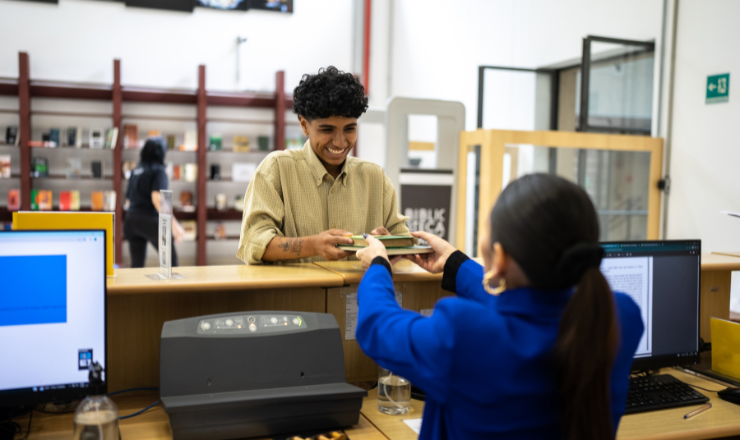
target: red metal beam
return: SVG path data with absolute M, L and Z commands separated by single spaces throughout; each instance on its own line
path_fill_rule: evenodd
M 31 190 L 30 151 L 29 143 L 31 134 L 30 99 L 30 79 L 29 58 L 28 54 L 24 52 L 19 52 L 19 74 L 18 85 L 20 137 L 19 141 L 20 151 L 20 169 L 21 173 L 20 177 L 21 189 L 21 210 L 30 210 L 31 200 L 30 196 Z
M 18 96 L 18 85 L 17 81 L 13 80 L 0 79 L 0 95 L 13 96 Z
M 370 60 L 371 42 L 371 26 L 372 0 L 365 0 L 364 15 L 364 27 L 363 50 L 363 67 L 362 80 L 366 95 L 369 95 Z
M 285 85 L 285 78 L 284 71 L 278 71 L 276 74 L 275 111 L 274 144 L 275 150 L 285 150 L 285 114 L 286 108 Z
M 118 128 L 118 136 L 113 151 L 113 187 L 117 194 L 115 210 L 115 226 L 114 257 L 115 261 L 119 266 L 123 264 L 122 247 L 123 225 L 123 206 L 125 190 L 122 189 L 122 155 L 123 145 L 122 110 L 121 62 L 117 58 L 114 62 L 114 79 L 112 91 L 113 123 L 114 127 Z
M 126 102 L 139 102 L 162 103 L 187 104 L 198 104 L 198 96 L 197 92 L 186 90 L 174 90 L 132 87 L 122 87 L 122 99 Z
M 208 92 L 207 97 L 207 104 L 215 106 L 225 106 L 248 107 L 267 108 L 271 109 L 275 107 L 275 96 L 272 94 L 263 94 L 247 92 L 243 93 L 213 92 Z
M 205 65 L 200 65 L 198 73 L 197 109 L 198 153 L 197 151 L 198 163 L 197 200 L 197 266 L 203 266 L 207 264 L 206 247 L 207 243 L 206 236 L 207 209 L 206 204 L 206 196 L 207 154 L 206 127 L 207 97 L 205 85 L 206 71 Z
M 110 101 L 112 98 L 112 91 L 110 86 L 102 86 L 85 84 L 63 83 L 44 81 L 34 81 L 30 83 L 30 95 L 34 97 L 55 98 L 84 99 Z

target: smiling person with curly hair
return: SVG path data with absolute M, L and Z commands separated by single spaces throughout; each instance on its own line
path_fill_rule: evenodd
M 352 244 L 351 235 L 369 232 L 375 235 L 411 235 L 404 222 L 408 219 L 399 213 L 395 189 L 379 165 L 349 155 L 357 141 L 357 119 L 368 109 L 368 99 L 361 83 L 352 75 L 330 66 L 319 70 L 315 75 L 305 74 L 293 92 L 294 108 L 304 134 L 309 137 L 302 150 L 274 151 L 260 164 L 246 191 L 241 234 L 237 257 L 249 264 L 292 260 L 305 261 L 337 260 L 349 257 L 354 258 L 353 254 L 337 249 L 337 245 Z

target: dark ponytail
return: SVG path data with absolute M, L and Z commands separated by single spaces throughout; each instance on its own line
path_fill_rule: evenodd
M 598 267 L 591 267 L 585 271 L 561 319 L 560 330 L 554 353 L 561 393 L 564 399 L 565 438 L 573 440 L 582 439 L 613 439 L 615 434 L 610 409 L 610 376 L 619 340 L 615 316 L 615 308 L 610 287 Z
M 598 246 L 599 232 L 598 217 L 591 201 L 585 191 L 573 183 L 557 176 L 542 174 L 531 174 L 512 182 L 501 194 L 491 213 L 491 244 L 498 242 L 522 268 L 532 287 L 547 290 L 563 289 L 575 286 L 576 290 L 564 311 L 553 356 L 564 408 L 564 438 L 570 440 L 613 439 L 615 435 L 610 408 L 610 376 L 619 341 L 613 294 L 599 267 L 604 251 Z

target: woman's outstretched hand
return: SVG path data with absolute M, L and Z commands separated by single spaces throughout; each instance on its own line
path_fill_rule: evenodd
M 374 258 L 379 256 L 387 260 L 392 265 L 401 259 L 398 255 L 391 259 L 389 259 L 386 249 L 382 242 L 371 235 L 366 235 L 365 239 L 368 243 L 368 246 L 358 251 L 356 255 L 361 261 L 363 268 L 368 269 Z
M 434 251 L 433 253 L 409 255 L 405 257 L 415 263 L 424 269 L 431 273 L 439 273 L 443 272 L 445 264 L 450 255 L 458 250 L 449 243 L 441 238 L 429 233 L 420 231 L 411 233 L 414 237 L 422 239 L 428 242 Z

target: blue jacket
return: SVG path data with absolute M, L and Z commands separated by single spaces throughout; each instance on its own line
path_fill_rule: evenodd
M 365 274 L 358 291 L 358 322 L 356 338 L 363 351 L 380 365 L 407 379 L 427 393 L 420 439 L 543 439 L 562 438 L 563 426 L 562 402 L 553 365 L 550 357 L 557 338 L 561 315 L 572 294 L 572 289 L 561 291 L 545 291 L 523 288 L 506 291 L 499 296 L 491 296 L 482 287 L 483 267 L 457 252 L 446 265 L 444 287 L 453 287 L 458 296 L 439 300 L 430 318 L 402 309 L 395 300 L 393 282 L 388 266 L 374 263 Z M 615 430 L 624 412 L 632 360 L 643 331 L 640 309 L 628 295 L 616 293 L 615 298 L 621 333 L 621 340 L 611 376 L 611 408 Z

